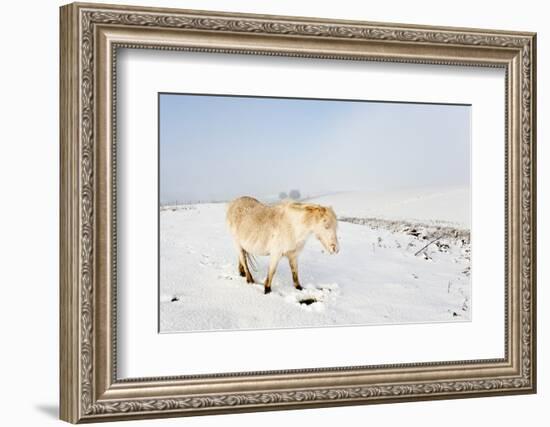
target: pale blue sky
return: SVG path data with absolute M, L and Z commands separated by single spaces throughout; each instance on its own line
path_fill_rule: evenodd
M 160 120 L 160 203 L 226 200 L 242 195 L 266 198 L 297 187 L 304 194 L 316 194 L 335 191 L 358 190 L 382 190 L 392 188 L 470 185 L 470 106 L 296 99 L 236 97 L 201 95 L 159 94 Z

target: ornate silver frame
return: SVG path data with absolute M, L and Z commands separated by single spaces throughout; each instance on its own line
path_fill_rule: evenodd
M 90 4 L 70 4 L 61 8 L 60 136 L 61 140 L 60 297 L 60 418 L 73 423 L 96 421 L 377 403 L 536 392 L 536 312 L 535 308 L 536 274 L 535 68 L 536 37 L 534 33 L 418 26 L 361 22 Z M 415 364 L 353 367 L 179 377 L 118 380 L 116 374 L 116 250 L 115 125 L 116 52 L 118 47 L 144 48 L 340 59 L 501 67 L 506 70 L 506 177 L 506 254 L 506 330 L 504 359 Z

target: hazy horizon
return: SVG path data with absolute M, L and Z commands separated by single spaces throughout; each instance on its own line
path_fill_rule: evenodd
M 392 103 L 365 101 L 319 100 L 175 94 L 160 94 L 159 99 L 160 203 L 228 200 L 244 194 L 266 199 L 296 188 L 304 196 L 333 192 L 365 190 L 383 191 L 390 188 L 470 186 L 470 105 Z

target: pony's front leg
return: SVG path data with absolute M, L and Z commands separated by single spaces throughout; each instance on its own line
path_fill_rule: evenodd
M 293 281 L 294 285 L 297 290 L 301 290 L 303 289 L 299 282 L 298 273 L 297 253 L 293 252 L 287 255 L 287 256 L 292 274 Z
M 267 277 L 264 286 L 264 294 L 267 294 L 271 292 L 271 283 L 277 267 L 279 261 L 282 255 L 280 254 L 272 254 L 270 258 L 269 268 Z

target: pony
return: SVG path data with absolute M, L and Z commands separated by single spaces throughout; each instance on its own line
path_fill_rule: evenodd
M 251 197 L 244 196 L 236 199 L 229 203 L 226 216 L 227 225 L 233 237 L 238 256 L 238 269 L 240 276 L 245 277 L 248 283 L 255 283 L 250 270 L 253 256 L 270 256 L 268 273 L 264 283 L 264 294 L 271 293 L 271 283 L 280 259 L 285 256 L 288 260 L 292 274 L 294 286 L 297 290 L 302 290 L 298 275 L 298 256 L 303 249 L 308 238 L 313 234 L 330 254 L 335 254 L 339 252 L 339 245 L 337 235 L 337 217 L 332 208 L 314 204 L 301 203 L 290 201 L 285 201 L 272 205 L 266 205 Z

